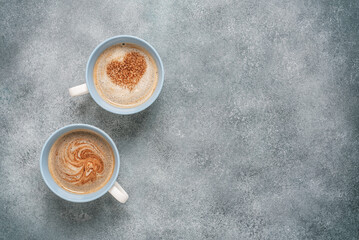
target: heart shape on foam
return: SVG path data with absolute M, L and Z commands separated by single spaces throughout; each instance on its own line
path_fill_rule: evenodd
M 142 77 L 146 70 L 147 65 L 144 56 L 137 52 L 128 52 L 124 57 L 123 61 L 112 60 L 107 66 L 106 73 L 113 83 L 121 87 L 126 88 L 132 91 L 138 83 Z

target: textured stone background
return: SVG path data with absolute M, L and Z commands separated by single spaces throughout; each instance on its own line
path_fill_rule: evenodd
M 114 1 L 2 1 L 0 8 L 0 238 L 11 239 L 147 239 L 359 239 L 359 1 L 250 0 L 236 1 Z M 119 181 L 130 195 L 129 201 L 123 206 L 108 194 L 94 202 L 82 204 L 69 203 L 55 196 L 43 182 L 39 169 L 39 156 L 42 145 L 53 131 L 69 123 L 89 123 L 104 129 L 116 141 L 122 158 Z M 103 111 L 88 95 L 71 99 L 68 94 L 68 88 L 84 82 L 85 66 L 91 51 L 104 39 L 121 34 L 136 35 L 148 41 L 160 52 L 166 71 L 164 88 L 158 100 L 144 112 L 130 116 L 119 116 Z

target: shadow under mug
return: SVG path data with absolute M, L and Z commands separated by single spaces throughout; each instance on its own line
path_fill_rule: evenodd
M 147 108 L 156 100 L 160 93 L 163 85 L 164 77 L 164 70 L 162 62 L 160 57 L 156 50 L 147 42 L 139 38 L 133 36 L 125 35 L 120 35 L 108 39 L 98 45 L 93 51 L 89 58 L 86 68 L 86 83 L 70 88 L 69 91 L 71 96 L 77 96 L 89 93 L 92 97 L 96 103 L 106 110 L 116 114 L 120 114 L 124 115 L 137 113 Z M 155 61 L 157 67 L 158 73 L 158 82 L 156 87 L 153 93 L 149 99 L 145 102 L 135 107 L 131 108 L 121 108 L 111 105 L 101 98 L 95 87 L 93 76 L 93 71 L 96 61 L 102 52 L 108 48 L 116 44 L 120 44 L 121 43 L 131 43 L 142 47 L 148 51 L 151 55 Z
M 83 124 L 72 124 L 61 128 L 56 131 L 48 138 L 43 147 L 40 158 L 40 170 L 43 178 L 48 187 L 58 196 L 66 200 L 73 202 L 88 202 L 96 199 L 104 195 L 105 193 L 110 192 L 119 202 L 124 203 L 128 200 L 128 194 L 124 190 L 116 181 L 119 173 L 120 165 L 120 159 L 118 150 L 115 144 L 111 138 L 105 132 L 98 128 L 91 125 Z M 50 150 L 52 146 L 58 138 L 68 132 L 77 129 L 82 129 L 91 130 L 103 137 L 108 142 L 112 149 L 115 157 L 115 164 L 113 173 L 110 179 L 104 187 L 95 192 L 87 194 L 77 194 L 69 192 L 60 187 L 54 180 L 49 170 L 48 163 L 48 158 Z

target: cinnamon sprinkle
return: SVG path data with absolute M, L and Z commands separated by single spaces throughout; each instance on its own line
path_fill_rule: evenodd
M 124 61 L 120 62 L 116 60 L 111 61 L 107 66 L 106 72 L 109 77 L 113 83 L 121 87 L 126 88 L 132 91 L 142 77 L 146 70 L 147 66 L 144 56 L 143 56 L 137 52 L 130 52 L 125 54 Z

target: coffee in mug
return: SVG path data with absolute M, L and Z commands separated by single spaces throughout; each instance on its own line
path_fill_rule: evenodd
M 66 133 L 58 138 L 52 146 L 49 153 L 48 160 L 49 171 L 56 183 L 62 188 L 70 192 L 77 194 L 86 194 L 95 192 L 105 186 L 110 179 L 114 171 L 115 159 L 112 149 L 108 142 L 100 135 L 90 130 L 78 129 Z
M 93 77 L 96 89 L 100 96 L 107 102 L 116 107 L 127 108 L 135 107 L 147 101 L 153 93 L 157 85 L 158 79 L 158 72 L 156 64 L 152 56 L 143 48 L 137 45 L 129 43 L 121 43 L 110 47 L 103 51 L 96 61 L 93 73 Z
M 91 54 L 87 63 L 86 70 L 86 83 L 70 88 L 69 92 L 71 96 L 78 96 L 89 93 L 97 104 L 106 110 L 116 114 L 122 114 L 124 115 L 137 113 L 147 108 L 156 100 L 160 93 L 163 85 L 164 77 L 164 68 L 160 57 L 156 50 L 147 42 L 137 37 L 125 35 L 120 35 L 108 39 L 98 45 Z

